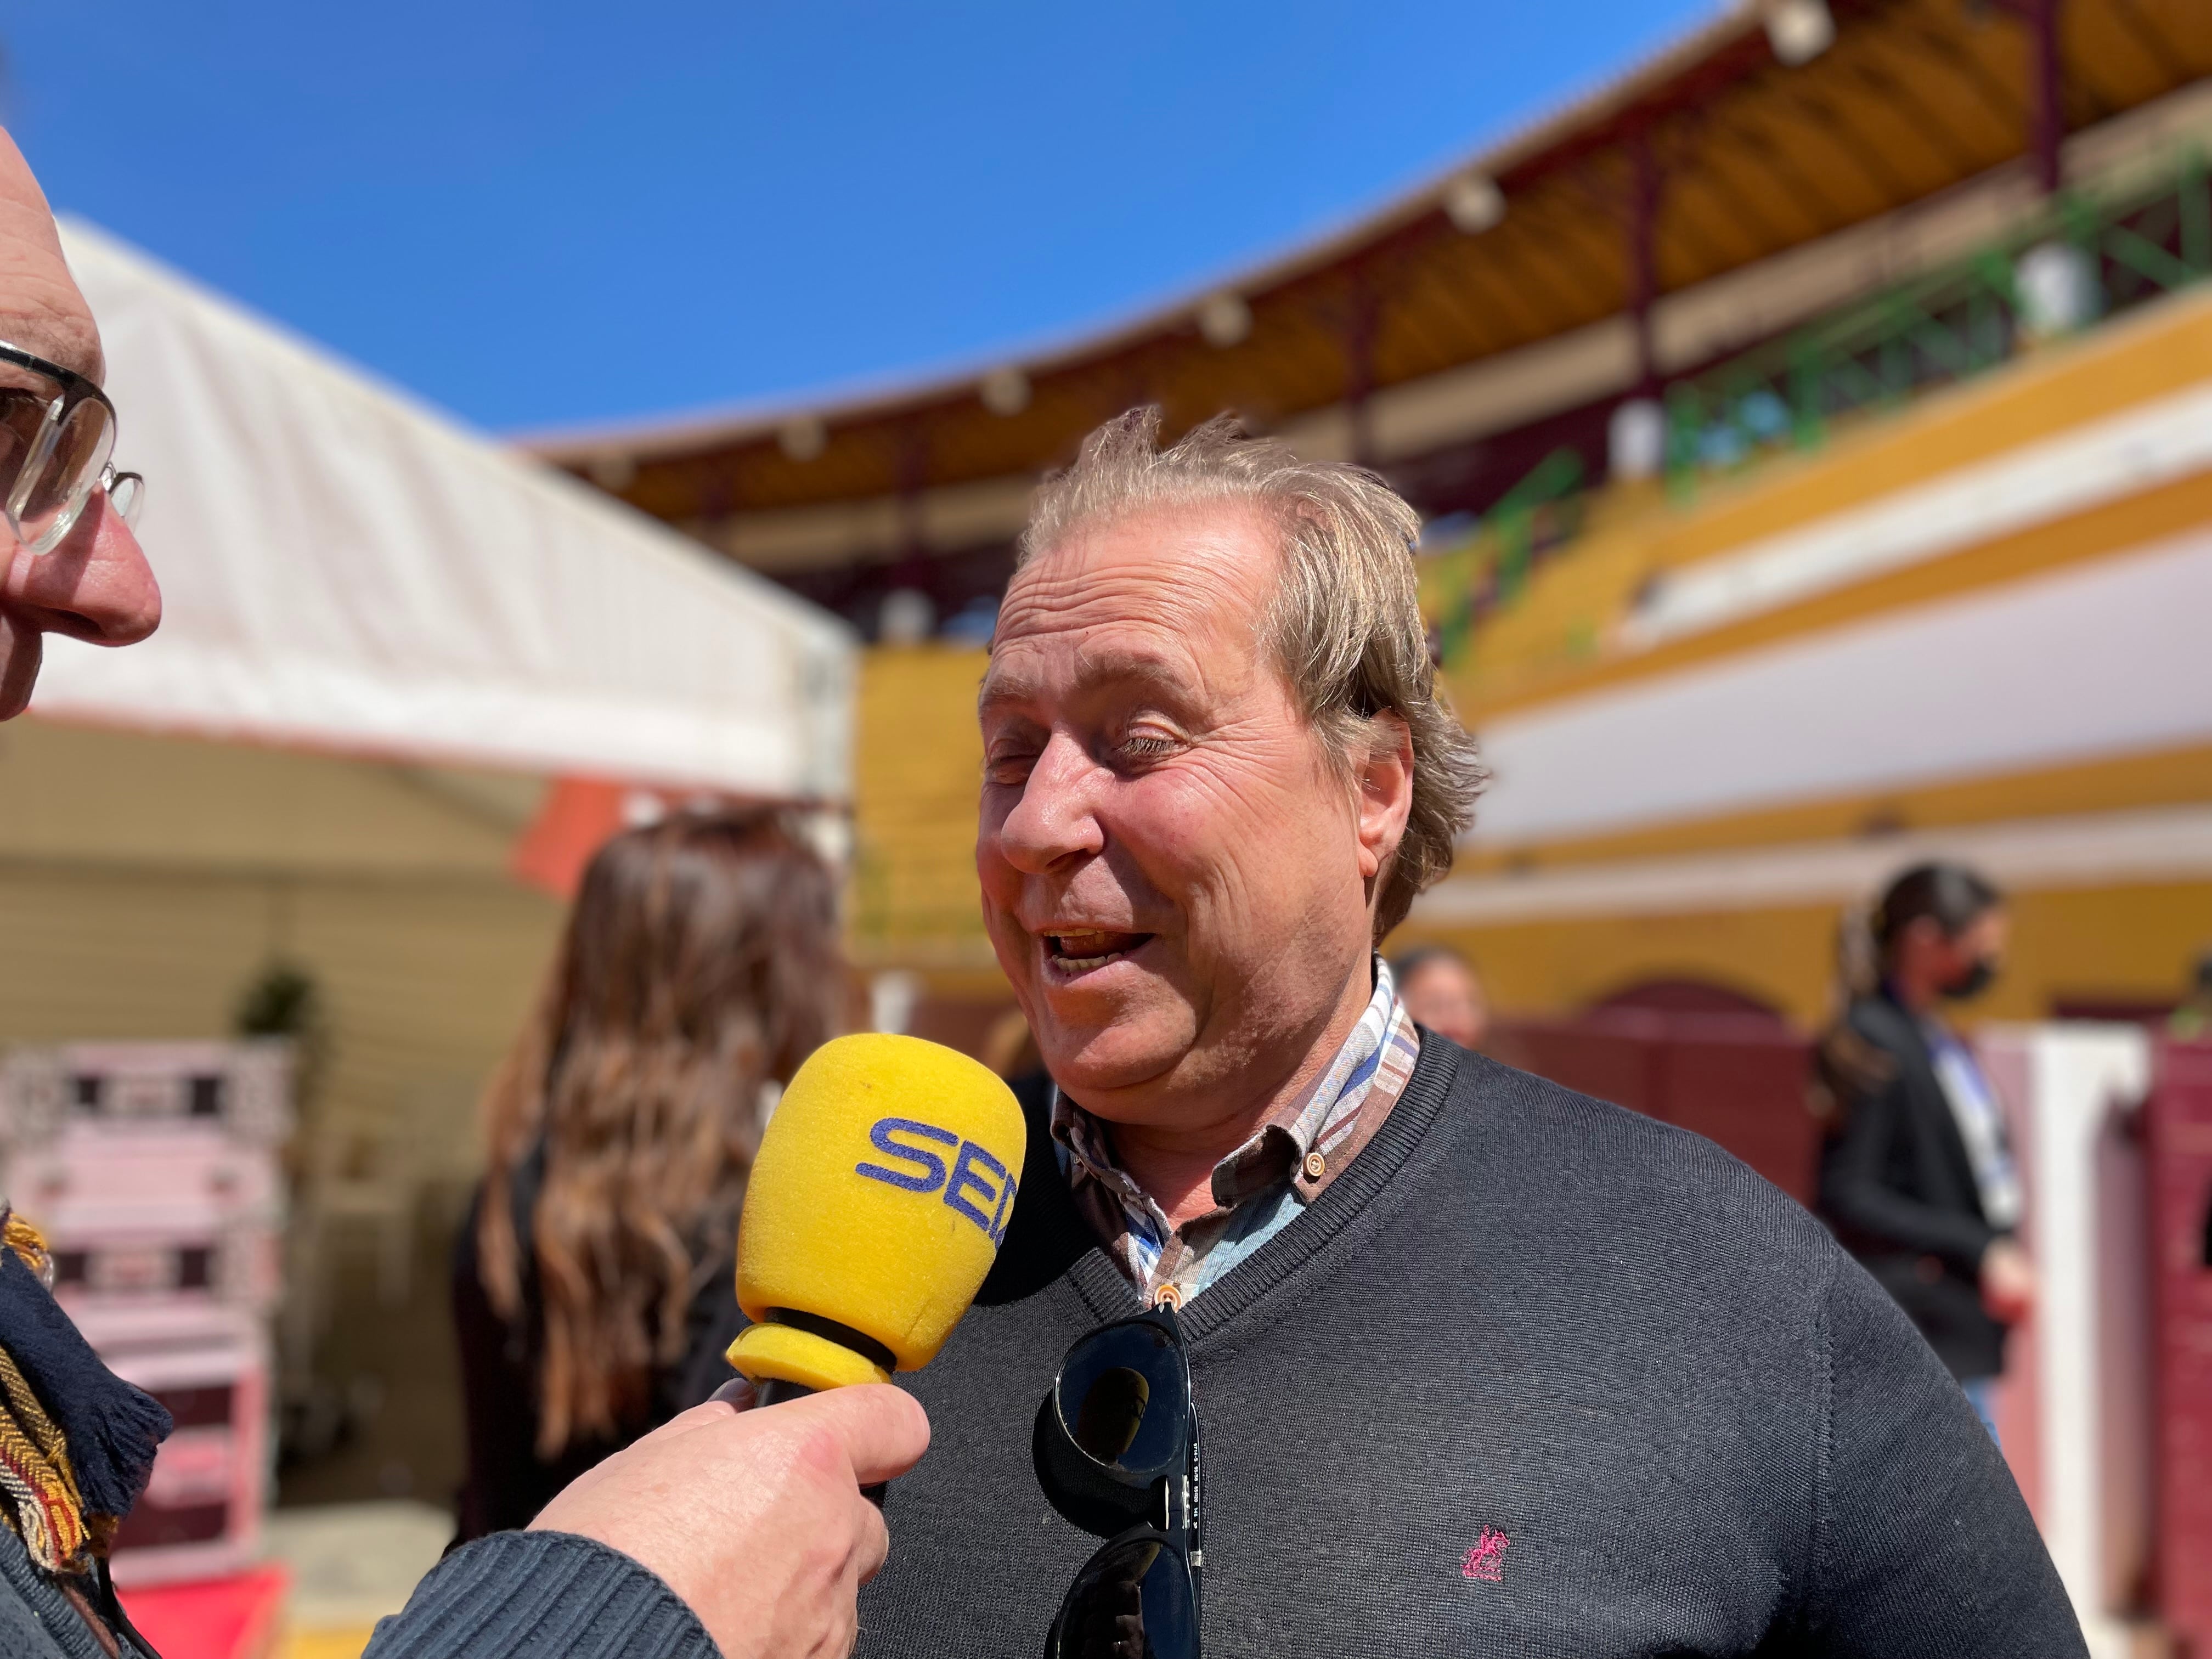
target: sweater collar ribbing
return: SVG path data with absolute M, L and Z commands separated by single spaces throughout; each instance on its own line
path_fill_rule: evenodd
M 1299 1217 L 1178 1314 L 1194 1346 L 1264 1297 L 1299 1267 L 1319 1254 L 1389 1185 L 1438 1118 L 1467 1056 L 1456 1045 L 1423 1029 L 1419 1060 L 1394 1109 L 1351 1164 Z M 1067 1270 L 1068 1283 L 1102 1323 L 1142 1311 L 1142 1298 L 1102 1245 L 1087 1249 Z

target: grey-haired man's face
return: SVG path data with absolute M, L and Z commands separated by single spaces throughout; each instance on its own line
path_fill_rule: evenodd
M 1239 1080 L 1300 1060 L 1368 973 L 1370 883 L 1377 862 L 1356 790 L 1331 763 L 1261 641 L 1261 621 L 1281 572 L 1271 526 L 1250 507 L 1218 503 L 1152 509 L 1077 528 L 1016 574 L 1004 599 L 980 703 L 985 762 L 976 855 L 986 922 L 1053 1076 L 1085 1108 L 1117 1122 L 1182 1123 L 1199 1102 L 1240 1095 Z M 1403 826 L 1403 807 L 1385 833 L 1384 854 Z
M 131 530 L 96 490 L 68 537 L 49 553 L 33 556 L 0 520 L 0 720 L 14 716 L 27 706 L 43 657 L 43 635 L 58 632 L 101 645 L 129 645 L 153 633 L 161 617 L 160 589 Z M 0 339 L 99 381 L 105 374 L 99 334 L 89 309 L 68 271 L 44 195 L 11 138 L 0 131 Z M 0 363 L 0 385 L 50 392 L 52 385 L 29 371 Z M 15 470 L 10 462 L 0 483 L 13 485 Z

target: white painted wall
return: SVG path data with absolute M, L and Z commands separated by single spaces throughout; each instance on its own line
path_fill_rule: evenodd
M 2007 1448 L 2096 1659 L 2126 1659 L 2130 1651 L 2127 1613 L 2149 1556 L 2151 1533 L 2151 1336 L 2142 1158 L 2129 1121 L 2150 1085 L 2150 1039 L 2137 1025 L 2057 1024 L 1985 1028 L 1978 1042 L 1987 1068 L 2006 1105 L 2027 1190 L 2024 1238 L 2040 1277 L 2036 1315 L 2014 1334 L 2002 1420 L 2011 1442 Z

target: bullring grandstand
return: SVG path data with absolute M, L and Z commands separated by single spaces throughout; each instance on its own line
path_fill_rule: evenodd
M 2018 962 L 1990 1009 L 2008 1016 L 2169 1002 L 2212 930 L 2212 672 L 2190 625 L 2212 599 L 2212 12 L 2193 0 L 1777 0 L 1732 9 L 1671 50 L 1342 231 L 1118 326 L 878 395 L 542 441 L 540 454 L 847 617 L 869 638 L 857 735 L 855 950 L 870 966 L 919 974 L 939 998 L 1001 998 L 973 896 L 973 685 L 1030 488 L 1100 418 L 1149 400 L 1179 429 L 1226 408 L 1302 449 L 1378 467 L 1424 511 L 1423 590 L 1456 707 L 1485 741 L 1497 778 L 1456 874 L 1417 908 L 1406 933 L 1463 944 L 1508 1011 L 1567 1012 L 1656 982 L 1692 981 L 1802 1020 L 1826 1006 L 1837 910 L 1911 857 L 1941 848 L 1981 861 L 2018 894 Z

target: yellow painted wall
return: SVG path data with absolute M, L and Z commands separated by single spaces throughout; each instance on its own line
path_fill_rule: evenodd
M 979 908 L 972 857 L 982 754 L 975 714 L 975 698 L 987 660 L 985 653 L 926 646 L 872 650 L 865 654 L 860 681 L 855 761 L 855 870 L 849 908 L 853 951 L 860 963 L 947 970 L 954 980 L 996 974 Z
M 1643 980 L 1688 977 L 1718 982 L 1769 1001 L 1808 1024 L 1824 1018 L 1832 1006 L 1837 908 L 1826 904 L 1766 909 L 1563 920 L 1460 930 L 1404 928 L 1389 942 L 1393 951 L 1430 940 L 1452 944 L 1478 963 L 1496 1005 L 1505 1012 L 1569 1012 Z M 2060 998 L 2177 1000 L 2197 955 L 2212 945 L 2212 884 L 2158 884 L 2094 889 L 2027 891 L 2012 896 L 2013 939 L 2007 971 L 1993 990 L 1963 1011 L 1976 1019 L 2045 1018 Z

